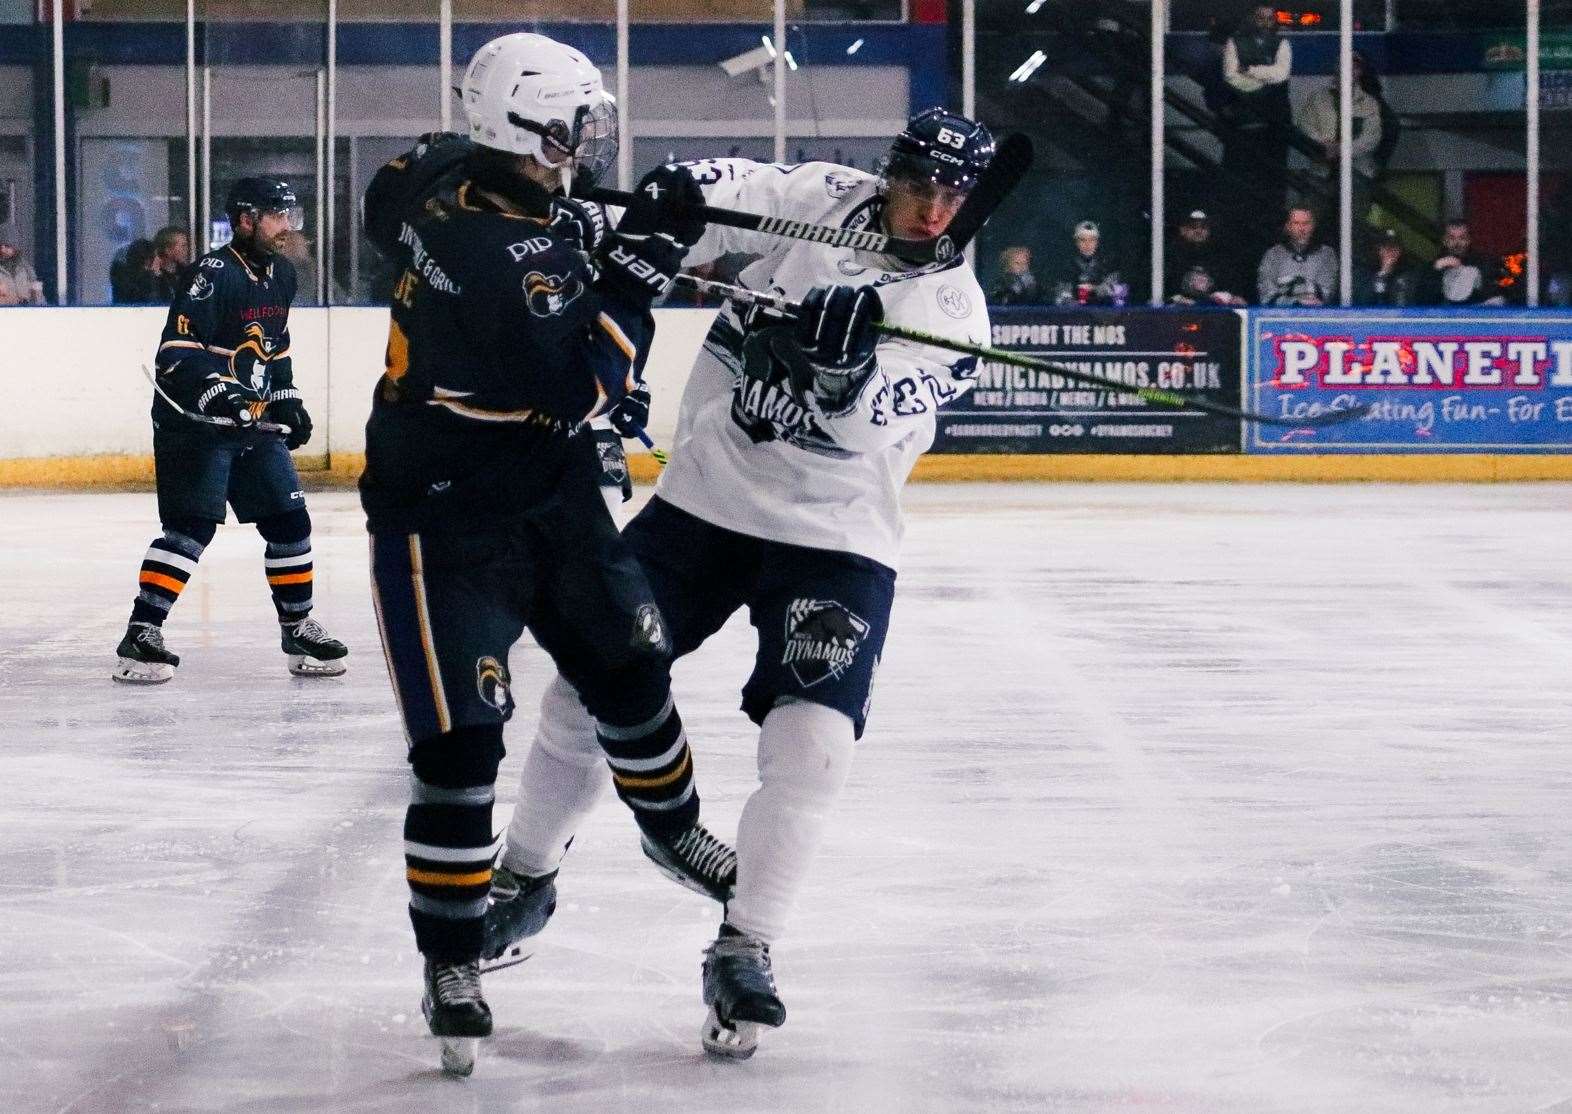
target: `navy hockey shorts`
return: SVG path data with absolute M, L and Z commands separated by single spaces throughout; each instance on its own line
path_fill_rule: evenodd
M 161 522 L 174 522 L 191 518 L 222 523 L 226 516 L 226 503 L 233 508 L 238 522 L 254 522 L 306 506 L 293 460 L 280 437 L 268 434 L 216 434 L 206 429 L 173 431 L 162 424 L 154 424 L 154 449 L 158 506 Z
M 370 539 L 373 597 L 385 651 L 409 741 L 414 743 L 465 728 L 505 724 L 514 709 L 508 662 L 510 650 L 527 628 L 590 707 L 614 707 L 622 690 L 641 686 L 665 694 L 670 650 L 646 577 L 616 529 L 597 486 L 599 470 L 585 453 L 584 467 L 570 468 L 552 499 L 535 512 L 482 529 L 443 528 L 414 533 L 377 533 Z
M 782 699 L 795 699 L 834 708 L 850 717 L 860 738 L 870 709 L 873 680 L 883 651 L 897 574 L 886 566 L 854 554 L 788 545 L 730 531 L 687 513 L 656 497 L 627 525 L 623 535 L 644 568 L 678 657 L 693 651 L 744 606 L 759 637 L 754 667 L 742 691 L 742 709 L 757 725 Z

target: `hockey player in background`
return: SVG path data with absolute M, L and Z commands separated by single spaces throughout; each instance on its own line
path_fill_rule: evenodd
M 226 515 L 226 501 L 241 523 L 253 523 L 265 541 L 265 571 L 280 626 L 281 645 L 291 672 L 302 677 L 343 675 L 347 648 L 311 618 L 313 573 L 310 518 L 289 450 L 309 442 L 313 425 L 294 383 L 287 317 L 297 286 L 293 266 L 278 253 L 289 230 L 301 228 L 302 212 L 290 184 L 277 177 L 239 179 L 228 195 L 225 208 L 234 234 L 230 243 L 203 256 L 172 303 L 155 360 L 157 387 L 152 405 L 158 508 L 162 531 L 153 541 L 140 567 L 138 591 L 112 678 L 130 684 L 159 684 L 170 680 L 181 659 L 164 645 L 161 627 Z M 287 436 L 253 429 L 258 418 L 290 428 Z
M 366 233 L 398 265 L 384 375 L 375 391 L 360 489 L 372 539 L 373 601 L 408 741 L 414 782 L 404 828 L 410 915 L 426 971 L 423 1010 L 450 1072 L 469 1073 L 476 1039 L 492 1032 L 479 971 L 495 844 L 490 820 L 505 723 L 513 711 L 507 655 L 527 627 L 582 698 L 598 760 L 617 769 L 619 793 L 636 815 L 647 854 L 690 886 L 720 895 L 734 881 L 735 855 L 701 826 L 689 748 L 669 687 L 670 640 L 654 597 L 597 491 L 603 472 L 587 419 L 603 414 L 622 433 L 633 435 L 648 421 L 648 396 L 639 379 L 654 328 L 649 304 L 667 288 L 703 224 L 677 211 L 699 193 L 645 192 L 609 236 L 597 211 L 563 196 L 568 185 L 590 182 L 615 159 L 616 107 L 584 55 L 541 35 L 521 33 L 499 37 L 477 51 L 461 83 L 470 136 L 432 135 L 378 172 L 365 196 Z M 554 891 L 547 876 L 510 906 L 549 911 Z
M 970 388 L 976 361 L 934 348 L 880 338 L 874 327 L 881 319 L 974 344 L 989 340 L 985 298 L 964 258 L 916 270 L 896 259 L 712 225 L 686 256 L 690 267 L 736 251 L 759 256 L 739 276 L 740 285 L 803 303 L 795 320 L 728 302 L 717 317 L 687 382 L 670 459 L 652 498 L 623 534 L 648 575 L 677 655 L 689 654 L 744 606 L 760 639 L 753 671 L 742 691 L 742 708 L 758 727 L 759 782 L 738 823 L 736 890 L 702 966 L 705 1048 L 743 1059 L 754 1052 L 759 1028 L 782 1025 L 786 1012 L 773 981 L 769 947 L 781 937 L 864 728 L 893 596 L 901 532 L 899 489 L 935 434 L 935 410 Z M 724 158 L 661 168 L 645 177 L 643 189 L 681 195 L 696 181 L 709 204 L 777 217 L 924 239 L 942 233 L 993 154 L 994 143 L 983 125 L 935 108 L 916 116 L 896 140 L 882 177 L 823 162 L 784 167 Z M 606 781 L 592 725 L 560 677 L 546 693 L 498 875 L 526 894 L 536 879 L 553 877 L 572 835 Z M 537 931 L 544 918 L 512 918 L 507 900 L 497 900 L 489 919 L 498 930 Z

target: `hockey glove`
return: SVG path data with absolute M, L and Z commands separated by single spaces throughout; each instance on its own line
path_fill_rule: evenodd
M 293 389 L 274 393 L 269 402 L 266 412 L 267 420 L 290 426 L 290 432 L 284 439 L 286 447 L 292 450 L 308 442 L 312 433 L 312 423 L 298 392 Z
M 656 234 L 640 237 L 628 237 L 619 233 L 609 236 L 600 258 L 600 285 L 604 290 L 621 296 L 640 309 L 646 308 L 656 299 L 668 291 L 676 274 L 680 271 L 686 248 L 665 235 Z
M 232 376 L 209 376 L 196 402 L 197 411 L 207 417 L 230 419 L 238 426 L 249 426 L 255 418 L 250 406 L 255 401 Z
M 692 246 L 704 235 L 705 225 L 697 210 L 704 204 L 704 196 L 688 167 L 673 163 L 657 167 L 642 178 L 634 192 L 635 199 L 625 213 L 616 231 L 631 236 L 661 233 L 669 236 L 685 247 Z
M 625 395 L 605 414 L 612 427 L 621 438 L 634 439 L 648 428 L 651 396 L 647 387 L 640 385 Z
M 849 404 L 876 368 L 874 355 L 879 335 L 875 327 L 883 318 L 882 300 L 874 287 L 833 286 L 812 288 L 802 302 L 802 309 L 791 332 L 790 343 L 776 347 L 790 367 L 792 385 L 799 399 L 805 402 L 811 394 L 826 412 L 837 412 Z
M 606 236 L 606 220 L 604 210 L 596 204 L 562 197 L 552 197 L 547 231 L 571 242 L 581 251 L 592 257 L 598 252 Z

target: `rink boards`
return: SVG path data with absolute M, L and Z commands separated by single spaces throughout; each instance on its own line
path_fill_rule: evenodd
M 1572 479 L 1572 314 L 1562 311 L 1193 311 L 1187 310 L 995 309 L 994 345 L 1106 377 L 1127 389 L 1097 389 L 985 361 L 975 390 L 942 412 L 934 451 L 920 461 L 915 478 L 928 480 L 1207 481 L 1478 481 Z M 117 307 L 0 310 L 0 364 L 11 387 L 0 413 L 0 486 L 140 486 L 152 480 L 149 388 L 141 368 L 150 363 L 165 313 L 162 309 Z M 296 459 L 323 484 L 351 482 L 360 470 L 372 389 L 382 369 L 388 316 L 383 308 L 297 308 L 290 317 L 296 382 L 311 404 L 317 433 Z M 714 310 L 662 309 L 647 373 L 655 400 L 649 429 L 657 444 L 670 445 L 682 386 Z M 1142 387 L 1197 391 L 1217 401 L 1285 417 L 1364 402 L 1373 408 L 1368 418 L 1316 433 L 1248 424 L 1151 406 L 1133 392 Z M 637 478 L 653 478 L 655 461 L 641 454 L 632 461 Z

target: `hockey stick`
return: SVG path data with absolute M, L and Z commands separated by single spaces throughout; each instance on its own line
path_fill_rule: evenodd
M 185 409 L 170 396 L 158 382 L 156 375 L 144 364 L 141 369 L 158 394 L 176 412 L 193 421 L 218 427 L 253 430 L 287 436 L 292 430 L 287 424 L 262 421 L 256 421 L 243 425 L 231 418 L 215 417 L 194 413 Z
M 874 327 L 883 335 L 973 356 L 998 363 L 1051 373 L 1076 382 L 1109 388 L 1127 394 L 1133 394 L 1147 401 L 1176 408 L 1195 410 L 1263 425 L 1303 429 L 1318 429 L 1338 425 L 1361 417 L 1370 410 L 1366 404 L 1299 419 L 1285 419 L 1234 407 L 1196 396 L 1182 395 L 1158 388 L 1134 387 L 1115 380 L 993 347 L 977 345 L 887 323 L 879 323 Z M 726 284 L 684 275 L 676 276 L 679 283 L 701 292 L 719 295 L 743 304 L 764 306 L 789 316 L 796 316 L 802 307 L 786 299 Z
M 904 239 L 869 230 L 855 230 L 704 205 L 698 211 L 705 222 L 872 253 L 893 255 L 909 262 L 926 265 L 949 263 L 962 251 L 1006 197 L 1030 169 L 1033 159 L 1032 143 L 1024 134 L 1013 134 L 1005 138 L 952 219 L 946 231 L 937 237 L 918 240 Z M 633 193 L 596 187 L 585 195 L 595 202 L 626 207 L 636 199 Z

